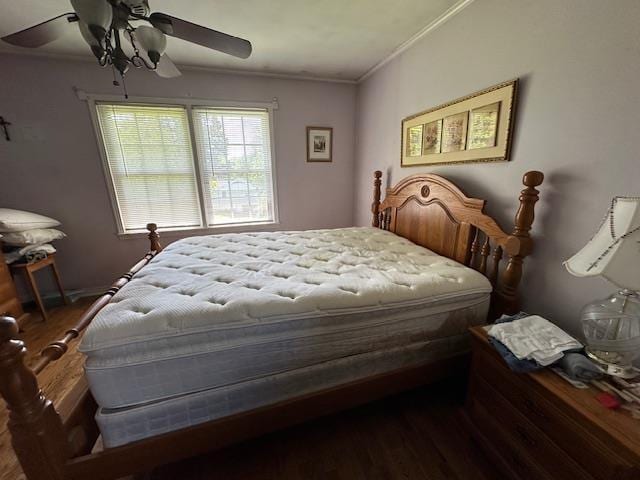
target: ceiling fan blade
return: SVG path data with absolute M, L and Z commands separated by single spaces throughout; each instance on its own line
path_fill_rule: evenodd
M 174 78 L 182 75 L 178 68 L 173 62 L 167 54 L 162 55 L 155 71 L 160 77 L 167 78 Z
M 149 20 L 153 26 L 163 31 L 165 34 L 191 42 L 241 58 L 246 59 L 251 55 L 252 50 L 252 46 L 249 41 L 198 25 L 169 15 L 155 12 L 150 15 Z
M 59 38 L 68 32 L 67 25 L 78 20 L 76 13 L 65 13 L 34 26 L 12 34 L 2 37 L 3 41 L 16 46 L 32 48 L 36 48 L 51 42 Z

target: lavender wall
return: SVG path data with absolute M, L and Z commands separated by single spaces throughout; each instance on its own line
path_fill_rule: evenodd
M 385 181 L 393 183 L 407 175 L 425 171 L 446 175 L 473 196 L 490 199 L 488 210 L 507 226 L 511 224 L 522 174 L 529 169 L 540 169 L 546 174 L 534 232 L 537 242 L 535 253 L 527 262 L 524 283 L 526 309 L 544 314 L 573 332 L 578 329 L 577 316 L 582 305 L 609 292 L 613 287 L 600 279 L 577 279 L 566 273 L 561 262 L 580 248 L 592 236 L 614 195 L 640 194 L 640 167 L 637 132 L 640 121 L 640 96 L 637 89 L 640 76 L 640 38 L 637 21 L 640 16 L 640 3 L 636 0 L 605 2 L 578 0 L 478 0 L 363 82 L 358 88 L 356 167 L 355 222 L 363 226 L 370 222 L 372 172 L 377 168 L 386 172 Z M 515 77 L 520 77 L 521 87 L 511 163 L 399 168 L 400 124 L 402 117 Z
M 580 0 L 477 0 L 356 87 L 349 85 L 187 71 L 180 79 L 162 80 L 143 72 L 132 72 L 127 86 L 133 95 L 265 101 L 277 96 L 281 107 L 275 114 L 277 175 L 282 230 L 368 224 L 373 169 L 384 170 L 386 183 L 394 183 L 405 176 L 422 170 L 443 174 L 462 186 L 470 195 L 491 199 L 487 210 L 506 226 L 511 225 L 523 172 L 538 168 L 546 173 L 534 234 L 538 240 L 536 251 L 525 267 L 526 308 L 547 315 L 570 330 L 576 330 L 578 309 L 590 299 L 604 295 L 612 288 L 600 279 L 576 279 L 566 273 L 560 262 L 579 249 L 594 231 L 613 194 L 640 194 L 636 132 L 640 114 L 640 97 L 636 91 L 640 74 L 640 40 L 636 19 L 640 17 L 640 4 L 635 0 L 604 2 Z M 72 85 L 93 93 L 114 93 L 109 73 L 90 63 L 0 55 L 0 114 L 12 122 L 13 142 L 0 141 L 0 205 L 36 211 L 61 219 L 70 238 L 59 243 L 62 272 L 68 288 L 89 288 L 107 284 L 147 248 L 144 240 L 120 240 L 117 235 L 86 103 L 77 100 Z M 514 77 L 522 80 L 511 163 L 399 168 L 400 121 L 407 115 Z M 334 164 L 305 164 L 304 126 L 321 124 L 334 126 Z
M 149 244 L 143 239 L 118 239 L 95 137 L 86 102 L 79 101 L 71 88 L 75 86 L 90 93 L 120 93 L 111 84 L 111 73 L 91 63 L 0 54 L 0 113 L 11 123 L 12 142 L 0 141 L 0 206 L 30 210 L 60 219 L 69 238 L 58 243 L 61 272 L 66 288 L 92 288 L 107 285 L 144 253 Z M 143 71 L 133 71 L 126 82 L 131 95 L 265 101 L 277 96 L 280 108 L 275 113 L 275 142 L 280 221 L 279 229 L 301 229 L 352 226 L 355 85 L 221 74 L 190 70 L 179 79 L 165 80 Z M 306 125 L 325 125 L 334 127 L 333 164 L 306 163 L 305 129 Z M 167 242 L 180 237 L 165 235 L 162 239 Z

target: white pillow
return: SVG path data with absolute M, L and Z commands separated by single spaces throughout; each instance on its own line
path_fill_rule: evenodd
M 51 218 L 41 215 L 29 212 L 4 208 L 0 208 L 0 233 L 11 232 L 16 232 L 33 229 L 50 228 L 55 227 L 60 225 L 60 222 Z
M 66 237 L 66 234 L 59 230 L 55 229 L 33 229 L 25 231 L 4 233 L 1 241 L 7 245 L 16 246 L 22 246 L 42 244 L 61 239 Z

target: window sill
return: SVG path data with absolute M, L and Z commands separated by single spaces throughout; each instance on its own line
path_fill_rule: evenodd
M 181 238 L 187 235 L 193 236 L 232 233 L 236 233 L 258 231 L 268 231 L 277 228 L 281 223 L 277 221 L 270 221 L 266 222 L 259 222 L 247 224 L 226 225 L 214 226 L 205 228 L 199 227 L 167 228 L 165 229 L 158 227 L 158 232 L 162 238 Z M 120 239 L 134 239 L 147 238 L 149 232 L 145 230 L 125 232 L 118 232 L 117 235 Z

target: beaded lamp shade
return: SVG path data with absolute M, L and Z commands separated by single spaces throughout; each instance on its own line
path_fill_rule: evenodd
M 594 276 L 602 276 L 620 288 L 636 291 L 640 291 L 640 197 L 614 197 L 611 206 L 597 233 L 578 253 L 565 262 L 565 266 L 571 274 L 579 277 Z

